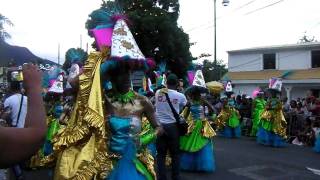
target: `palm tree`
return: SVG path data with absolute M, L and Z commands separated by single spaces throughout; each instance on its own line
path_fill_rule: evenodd
M 13 23 L 6 17 L 1 14 L 0 15 L 0 42 L 4 41 L 6 39 L 11 38 L 10 34 L 5 30 L 4 26 L 6 25 L 13 26 Z

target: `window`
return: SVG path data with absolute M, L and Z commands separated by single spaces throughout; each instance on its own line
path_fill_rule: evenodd
M 276 69 L 276 56 L 273 52 L 273 54 L 263 54 L 263 69 Z
M 311 91 L 313 96 L 316 96 L 314 97 L 319 98 L 320 96 L 320 89 L 312 89 Z
M 311 65 L 312 63 L 312 68 L 320 68 L 320 50 L 315 50 L 317 51 L 312 51 L 311 54 L 311 58 L 312 60 Z

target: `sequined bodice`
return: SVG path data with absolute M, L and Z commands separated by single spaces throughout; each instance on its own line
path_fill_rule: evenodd
M 132 141 L 137 142 L 139 139 L 139 134 L 141 130 L 141 122 L 139 118 L 134 116 L 132 117 L 121 117 L 111 116 L 109 120 L 109 124 L 111 132 L 110 145 L 110 150 L 115 153 L 122 154 L 127 146 L 128 141 Z
M 204 117 L 204 113 L 203 106 L 199 104 L 192 104 L 190 107 L 190 111 L 193 119 L 196 120 L 205 118 Z

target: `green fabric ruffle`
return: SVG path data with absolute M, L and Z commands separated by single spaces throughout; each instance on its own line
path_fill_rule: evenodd
M 196 152 L 202 149 L 209 141 L 209 140 L 210 139 L 203 137 L 201 132 L 203 125 L 201 120 L 197 120 L 194 122 L 194 126 L 195 126 L 191 134 L 189 134 L 180 138 L 180 149 L 184 151 L 191 152 Z
M 232 128 L 238 127 L 240 125 L 240 121 L 238 117 L 237 118 L 237 113 L 234 111 L 232 111 L 232 114 L 227 123 L 228 126 Z
M 261 115 L 265 108 L 266 103 L 267 102 L 263 99 L 258 98 L 254 100 L 254 103 L 255 109 L 254 109 L 252 117 L 253 117 L 252 121 L 252 125 L 251 136 L 255 136 L 257 132 L 261 119 Z
M 134 159 L 133 161 L 135 164 L 136 168 L 146 179 L 147 180 L 153 180 L 153 176 L 152 175 L 144 165 L 142 162 L 137 159 Z

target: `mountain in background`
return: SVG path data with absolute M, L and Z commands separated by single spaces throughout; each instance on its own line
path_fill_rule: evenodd
M 0 42 L 0 67 L 5 67 L 12 63 L 15 65 L 22 65 L 22 64 L 30 62 L 34 62 L 44 64 L 57 64 L 53 62 L 52 61 L 41 58 L 33 54 L 29 49 L 25 47 L 13 46 L 5 42 L 1 41 Z

